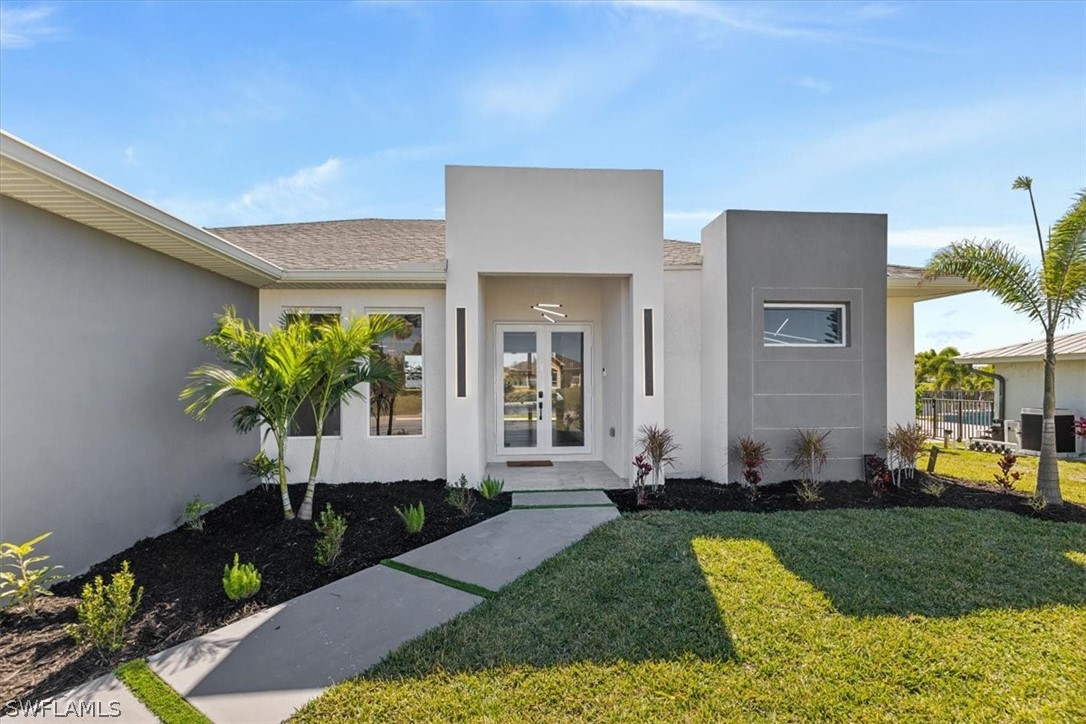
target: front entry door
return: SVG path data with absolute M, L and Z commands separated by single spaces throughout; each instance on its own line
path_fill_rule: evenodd
M 545 452 L 552 454 L 588 452 L 588 390 L 590 342 L 590 328 L 584 325 L 555 325 L 498 325 L 499 369 L 498 452 L 504 454 Z

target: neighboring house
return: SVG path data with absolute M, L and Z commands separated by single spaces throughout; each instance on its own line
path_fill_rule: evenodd
M 955 363 L 970 365 L 993 365 L 993 371 L 998 377 L 996 407 L 996 417 L 1020 421 L 1022 409 L 1041 409 L 1043 402 L 1045 339 L 1033 341 L 962 355 L 954 359 Z M 1056 406 L 1058 410 L 1067 410 L 1075 416 L 1086 416 L 1086 330 L 1056 337 L 1055 345 L 1056 359 Z M 1083 452 L 1085 447 L 1081 441 L 1078 448 Z
M 789 477 L 785 450 L 795 427 L 832 430 L 829 478 L 857 478 L 888 424 L 913 418 L 913 303 L 973 289 L 959 279 L 921 282 L 918 269 L 887 265 L 885 215 L 725 211 L 703 230 L 700 243 L 664 241 L 662 172 L 446 166 L 446 221 L 357 220 L 214 229 L 190 225 L 6 133 L 0 146 L 0 266 L 2 405 L 0 424 L 0 539 L 21 540 L 54 529 L 53 550 L 72 572 L 144 536 L 162 532 L 193 494 L 218 502 L 244 489 L 237 463 L 257 451 L 260 438 L 232 433 L 226 407 L 201 424 L 185 416 L 177 397 L 187 372 L 210 357 L 198 342 L 225 304 L 267 328 L 287 313 L 343 315 L 384 311 L 409 317 L 409 337 L 386 344 L 384 353 L 399 358 L 412 384 L 380 404 L 353 403 L 336 410 L 326 429 L 320 478 L 330 481 L 481 477 L 487 466 L 521 458 L 603 462 L 621 485 L 630 477 L 639 427 L 666 424 L 682 447 L 675 473 L 728 482 L 739 476 L 726 451 L 739 434 L 755 435 L 774 447 L 770 481 Z M 304 479 L 310 454 L 312 421 L 303 420 L 287 455 L 294 479 Z

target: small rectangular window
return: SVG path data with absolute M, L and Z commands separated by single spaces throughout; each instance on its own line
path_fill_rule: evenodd
M 847 325 L 846 303 L 775 303 L 765 302 L 763 311 L 764 323 L 763 341 L 765 346 L 814 347 L 843 347 L 847 345 Z
M 316 437 L 316 419 L 311 402 L 307 400 L 298 410 L 294 418 L 290 432 L 290 436 L 309 437 Z M 288 322 L 304 315 L 315 325 L 340 318 L 340 310 L 336 308 L 289 308 L 284 311 L 283 321 Z M 337 437 L 341 435 L 341 406 L 337 404 L 329 410 L 324 423 L 322 434 L 331 437 Z
M 423 418 L 424 414 L 423 395 L 424 378 L 423 371 L 423 315 L 419 313 L 387 312 L 389 316 L 401 319 L 404 325 L 400 332 L 386 337 L 378 343 L 378 352 L 394 369 L 399 381 L 394 385 L 371 384 L 370 389 L 370 435 L 374 437 L 393 436 L 419 436 L 423 434 Z M 371 313 L 386 313 L 374 309 Z
M 646 397 L 654 397 L 654 392 L 655 375 L 654 370 L 654 344 L 653 311 L 652 309 L 647 308 L 643 310 L 643 337 L 644 359 L 644 393 Z
M 466 379 L 467 375 L 466 366 L 466 308 L 457 307 L 455 324 L 456 344 L 456 398 L 466 398 Z

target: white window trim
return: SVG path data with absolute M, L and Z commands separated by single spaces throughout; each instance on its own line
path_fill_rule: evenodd
M 329 315 L 335 314 L 342 319 L 342 307 L 337 306 L 282 305 L 280 319 L 286 314 Z M 322 440 L 343 440 L 344 410 L 347 406 L 346 401 L 340 403 L 340 434 L 336 435 L 322 434 Z M 287 440 L 301 440 L 316 441 L 316 435 L 293 435 L 288 430 Z
M 848 304 L 840 302 L 763 302 L 763 333 L 762 346 L 769 349 L 778 348 L 844 348 L 849 346 L 848 321 Z M 822 309 L 839 309 L 841 313 L 842 327 L 841 342 L 832 344 L 808 343 L 766 343 L 765 339 L 764 318 L 765 309 L 795 309 L 797 308 Z
M 372 314 L 403 315 L 409 314 L 421 316 L 422 322 L 423 383 L 421 399 L 422 429 L 421 434 L 401 435 L 373 435 L 371 429 L 370 384 L 365 384 L 365 403 L 366 407 L 365 440 L 418 440 L 427 438 L 428 422 L 429 418 L 426 399 L 428 385 L 427 334 L 426 313 L 423 307 L 366 307 L 363 312 L 368 316 Z

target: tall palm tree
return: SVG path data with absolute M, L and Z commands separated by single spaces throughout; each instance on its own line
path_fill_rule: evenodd
M 295 320 L 285 326 L 262 332 L 238 316 L 233 308 L 227 307 L 222 314 L 216 316 L 217 328 L 202 341 L 217 353 L 225 365 L 206 364 L 196 368 L 188 375 L 189 383 L 180 393 L 179 400 L 191 400 L 184 412 L 202 420 L 218 401 L 233 397 L 247 397 L 249 402 L 236 408 L 231 417 L 238 432 L 246 433 L 262 425 L 275 439 L 278 452 L 278 474 L 284 517 L 289 520 L 295 517 L 288 493 L 285 459 L 287 439 L 297 411 L 309 397 L 319 379 L 313 363 L 314 347 L 311 325 L 304 319 Z
M 375 349 L 378 341 L 401 330 L 404 324 L 400 318 L 382 314 L 354 317 L 345 327 L 338 317 L 324 322 L 313 327 L 314 352 L 312 358 L 313 370 L 317 378 L 309 399 L 315 418 L 315 438 L 306 494 L 297 514 L 300 520 L 312 519 L 313 501 L 322 445 L 324 424 L 331 410 L 346 399 L 364 397 L 360 387 L 363 383 L 378 384 L 393 384 L 397 378 L 394 370 Z
M 1042 438 L 1038 471 L 1037 492 L 1051 505 L 1062 505 L 1055 442 L 1055 376 L 1056 360 L 1054 341 L 1058 329 L 1081 317 L 1086 307 L 1086 189 L 1080 192 L 1071 206 L 1050 231 L 1047 246 L 1042 236 L 1032 192 L 1032 178 L 1018 177 L 1011 188 L 1029 192 L 1041 255 L 1041 266 L 1035 269 L 1013 246 L 998 240 L 962 240 L 937 251 L 925 270 L 925 278 L 953 275 L 959 276 L 992 293 L 1006 305 L 1041 324 L 1045 335 Z

